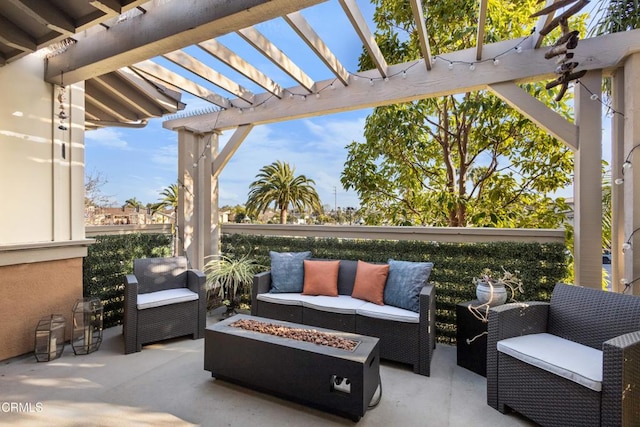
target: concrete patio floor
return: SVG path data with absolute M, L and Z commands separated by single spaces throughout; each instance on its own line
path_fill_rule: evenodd
M 408 366 L 381 362 L 383 393 L 380 404 L 367 412 L 357 424 L 348 419 L 212 378 L 203 368 L 204 340 L 177 339 L 143 347 L 142 353 L 123 355 L 122 327 L 114 327 L 104 331 L 104 340 L 99 350 L 89 355 L 75 356 L 70 346 L 66 346 L 62 357 L 47 363 L 37 363 L 31 354 L 0 362 L 0 425 L 55 426 L 303 426 L 446 426 L 531 426 L 536 425 L 516 414 L 503 415 L 486 404 L 486 379 L 456 365 L 456 347 L 438 345 L 431 365 L 432 377 L 416 376 Z M 209 324 L 218 318 L 210 315 Z

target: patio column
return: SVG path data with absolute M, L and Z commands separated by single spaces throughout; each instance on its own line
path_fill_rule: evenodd
M 601 173 L 602 147 L 601 102 L 591 100 L 591 93 L 601 94 L 602 77 L 600 69 L 589 72 L 580 80 L 581 84 L 577 84 L 575 90 L 575 117 L 578 128 L 578 136 L 579 146 L 575 154 L 574 199 L 575 206 L 574 231 L 575 283 L 581 286 L 601 289 L 602 279 L 602 185 Z
M 611 79 L 612 103 L 613 110 L 620 113 L 613 114 L 611 118 L 611 151 L 611 172 L 612 200 L 611 249 L 612 263 L 611 267 L 612 273 L 610 278 L 613 292 L 622 292 L 625 286 L 619 281 L 625 277 L 624 266 L 624 254 L 621 247 L 625 241 L 625 215 L 623 186 L 615 185 L 615 180 L 623 177 L 621 172 L 625 154 L 624 145 L 624 118 L 621 114 L 624 110 L 625 101 L 624 86 L 625 77 L 624 68 L 619 68 L 613 74 Z
M 212 186 L 211 171 L 211 164 L 215 149 L 217 149 L 217 135 L 211 132 L 203 133 L 183 127 L 177 129 L 179 149 L 178 158 L 178 172 L 179 197 L 177 221 L 178 254 L 187 256 L 190 268 L 202 269 L 204 265 L 204 258 L 213 252 L 212 236 L 213 227 L 212 214 L 212 195 L 216 193 L 216 204 L 217 202 L 217 186 Z
M 632 286 L 632 293 L 640 296 L 640 197 L 635 189 L 640 187 L 640 173 L 634 173 L 640 166 L 640 118 L 637 112 L 640 107 L 640 54 L 634 53 L 626 61 L 624 67 L 624 91 L 625 95 L 624 114 L 624 160 L 628 160 L 632 167 L 625 168 L 623 188 L 624 198 L 624 243 L 628 243 L 632 246 L 624 252 L 624 274 L 623 279 Z

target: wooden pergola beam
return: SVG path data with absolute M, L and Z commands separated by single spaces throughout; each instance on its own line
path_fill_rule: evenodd
M 388 77 L 388 65 L 376 41 L 374 36 L 370 30 L 361 11 L 354 0 L 339 0 L 342 7 L 359 37 L 374 63 L 378 71 L 382 77 Z
M 173 51 L 271 19 L 320 3 L 327 0 L 299 0 L 294 2 L 290 0 L 212 0 L 205 2 L 193 0 L 162 3 L 148 9 L 145 14 L 138 15 L 110 28 L 109 31 L 99 31 L 84 40 L 71 46 L 63 53 L 49 59 L 45 80 L 51 83 L 60 84 L 60 75 L 64 73 L 65 83 L 69 84 L 88 79 Z
M 294 12 L 283 17 L 292 28 L 296 32 L 331 71 L 344 86 L 348 85 L 349 77 L 349 73 L 339 61 L 324 42 L 299 12 Z
M 221 43 L 213 39 L 196 44 L 204 51 L 213 56 L 228 66 L 249 79 L 269 92 L 279 98 L 283 98 L 283 88 L 259 70 L 247 62 L 235 53 Z
M 484 42 L 485 30 L 487 10 L 488 0 L 480 0 L 478 19 L 477 35 L 476 46 L 476 60 L 480 61 L 482 58 L 482 53 Z
M 506 82 L 489 85 L 490 90 L 513 108 L 560 140 L 574 151 L 578 149 L 578 129 L 576 125 L 572 123 L 540 101 L 529 94 L 512 82 Z
M 131 65 L 131 68 L 151 77 L 179 88 L 199 98 L 224 108 L 230 108 L 230 101 L 204 87 L 185 78 L 176 73 L 165 68 L 149 60 Z
M 197 59 L 187 54 L 186 52 L 179 50 L 162 55 L 165 58 L 186 70 L 204 79 L 243 100 L 251 104 L 253 103 L 254 95 L 252 92 L 211 68 Z
M 290 76 L 304 88 L 309 93 L 314 92 L 314 81 L 306 74 L 286 55 L 257 30 L 253 27 L 247 27 L 236 32 L 240 36 L 257 50 L 270 60 L 277 66 Z
M 421 0 L 410 0 L 415 23 L 420 42 L 421 53 L 427 70 L 431 70 L 432 64 L 432 60 L 425 19 L 422 2 Z
M 491 62 L 479 64 L 473 72 L 466 67 L 455 67 L 450 70 L 445 64 L 449 61 L 471 61 L 475 54 L 475 48 L 443 55 L 443 61 L 436 62 L 431 71 L 411 66 L 416 62 L 392 65 L 389 69 L 391 75 L 399 75 L 407 69 L 406 78 L 392 78 L 372 91 L 368 79 L 380 78 L 376 69 L 359 73 L 363 78 L 353 81 L 349 86 L 330 91 L 320 98 L 310 97 L 304 102 L 294 98 L 270 99 L 264 94 L 256 95 L 256 103 L 267 102 L 268 107 L 245 112 L 242 116 L 235 111 L 224 111 L 168 121 L 163 124 L 168 128 L 187 126 L 197 129 L 209 130 L 215 124 L 216 128 L 222 130 L 249 123 L 262 124 L 360 109 L 485 89 L 490 85 L 507 82 L 520 83 L 555 78 L 555 65 L 544 59 L 545 52 L 539 49 L 524 48 L 521 53 L 501 56 L 500 66 L 496 67 Z M 597 58 L 597 61 L 585 61 L 580 64 L 581 69 L 592 70 L 617 66 L 627 56 L 635 51 L 640 51 L 640 29 L 619 33 L 582 40 L 576 50 L 576 54 Z M 503 53 L 517 45 L 527 46 L 522 38 L 484 45 L 484 53 L 488 58 Z M 321 87 L 331 83 L 331 79 L 316 83 Z M 299 89 L 291 88 L 293 92 Z

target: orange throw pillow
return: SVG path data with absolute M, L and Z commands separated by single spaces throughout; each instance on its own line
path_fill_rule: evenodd
M 304 260 L 304 282 L 302 295 L 315 295 L 338 296 L 338 275 L 340 260 L 332 261 L 322 261 Z
M 351 297 L 368 301 L 380 305 L 384 305 L 384 289 L 388 275 L 389 269 L 389 264 L 374 264 L 358 261 L 354 285 Z

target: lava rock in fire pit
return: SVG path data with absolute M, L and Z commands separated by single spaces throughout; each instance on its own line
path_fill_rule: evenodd
M 326 346 L 352 351 L 357 347 L 358 343 L 357 341 L 342 338 L 329 333 L 320 332 L 313 329 L 305 329 L 288 327 L 271 323 L 267 323 L 249 319 L 241 319 L 230 324 L 230 326 L 275 336 L 313 343 Z

